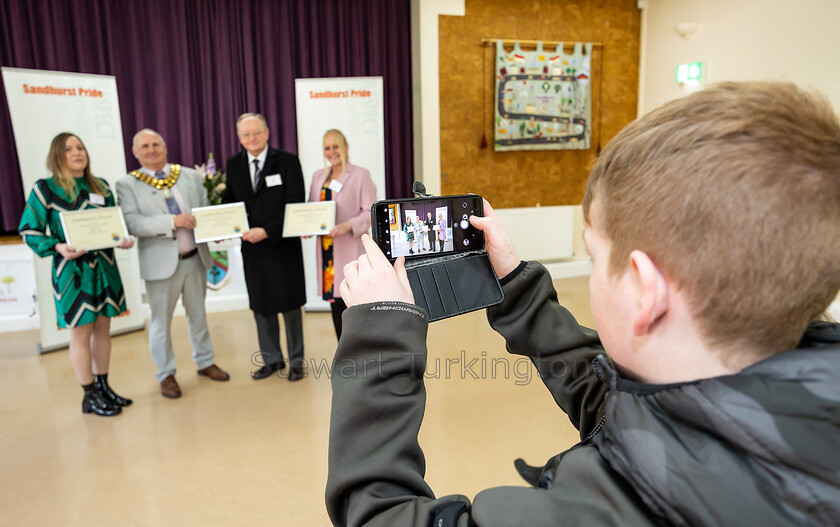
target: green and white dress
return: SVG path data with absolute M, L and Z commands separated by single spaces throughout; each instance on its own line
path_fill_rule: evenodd
M 52 286 L 59 328 L 77 327 L 94 322 L 97 316 L 115 317 L 126 311 L 125 296 L 113 249 L 92 251 L 72 260 L 66 260 L 55 249 L 55 245 L 67 242 L 58 213 L 62 212 L 103 207 L 90 202 L 90 189 L 83 179 L 76 179 L 78 197 L 72 201 L 64 190 L 53 177 L 36 181 L 26 204 L 19 228 L 20 235 L 39 257 L 53 256 Z M 105 180 L 99 180 L 109 190 L 104 206 L 115 206 L 115 199 Z

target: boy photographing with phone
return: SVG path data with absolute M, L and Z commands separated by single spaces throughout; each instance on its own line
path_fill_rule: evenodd
M 491 261 L 503 285 L 505 301 L 488 309 L 490 325 L 505 337 L 509 352 L 530 357 L 550 393 L 580 431 L 581 443 L 527 474 L 532 487 L 504 487 L 484 490 L 470 503 L 465 496 L 436 497 L 423 479 L 425 461 L 417 440 L 425 403 L 423 380 L 427 315 L 414 304 L 401 258 L 392 267 L 370 239 L 363 240 L 368 253 L 346 267 L 342 293 L 349 306 L 335 360 L 357 362 L 359 375 L 334 375 L 327 494 L 328 513 L 336 525 L 816 525 L 840 525 L 840 330 L 837 324 L 811 323 L 828 307 L 840 288 L 840 123 L 827 101 L 784 83 L 723 83 L 666 104 L 627 126 L 609 143 L 594 166 L 583 202 L 586 245 L 594 261 L 589 292 L 597 332 L 581 327 L 558 302 L 549 273 L 540 264 L 521 262 L 491 208 L 485 203 L 485 218 L 470 218 L 484 232 Z

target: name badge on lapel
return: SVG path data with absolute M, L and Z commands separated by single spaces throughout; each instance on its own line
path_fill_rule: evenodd
M 273 174 L 265 177 L 265 180 L 267 187 L 272 187 L 279 186 L 283 184 L 280 174 Z
M 328 186 L 328 187 L 333 193 L 337 193 L 340 192 L 343 187 L 342 183 L 336 180 L 331 180 Z
M 104 196 L 95 193 L 91 193 L 90 195 L 89 193 L 89 202 L 95 205 L 100 205 L 104 206 L 106 203 Z

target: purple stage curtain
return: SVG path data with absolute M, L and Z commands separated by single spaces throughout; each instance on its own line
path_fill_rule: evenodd
M 115 75 L 120 101 L 126 160 L 129 170 L 138 165 L 130 150 L 134 132 L 146 127 L 158 130 L 166 139 L 170 160 L 189 166 L 204 162 L 210 150 L 222 167 L 226 157 L 241 150 L 235 134 L 235 119 L 247 110 L 264 114 L 271 130 L 270 145 L 297 153 L 294 78 L 380 76 L 384 79 L 385 163 L 387 197 L 409 197 L 413 173 L 411 108 L 410 7 L 408 0 L 3 0 L 0 4 L 0 62 L 1 66 Z M 4 90 L 0 83 L 0 229 L 16 231 L 25 204 L 10 117 Z M 45 138 L 44 153 L 46 158 L 50 138 Z

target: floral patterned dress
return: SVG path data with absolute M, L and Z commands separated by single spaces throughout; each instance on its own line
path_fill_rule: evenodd
M 334 272 L 333 249 L 333 238 L 327 235 L 318 236 L 321 240 L 323 284 L 322 298 L 327 301 L 334 302 Z M 332 201 L 332 190 L 326 186 L 321 189 L 320 201 Z
M 90 189 L 83 179 L 76 179 L 78 195 L 73 201 L 53 177 L 36 181 L 28 199 L 20 222 L 19 231 L 22 238 L 39 257 L 53 257 L 52 280 L 53 293 L 59 328 L 77 327 L 94 322 L 97 316 L 115 317 L 126 311 L 125 296 L 113 249 L 91 251 L 75 259 L 67 260 L 55 250 L 55 245 L 67 242 L 60 220 L 60 212 L 115 206 L 114 196 L 104 179 L 99 181 L 109 190 L 104 205 L 94 205 L 90 199 Z

